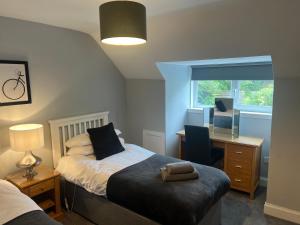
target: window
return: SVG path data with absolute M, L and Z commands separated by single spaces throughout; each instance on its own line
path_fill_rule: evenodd
M 235 108 L 239 109 L 243 111 L 258 112 L 272 112 L 273 92 L 274 85 L 273 80 L 239 80 L 241 81 L 233 80 L 196 80 L 192 82 L 192 107 L 197 108 L 213 106 L 215 97 L 230 97 L 234 98 Z

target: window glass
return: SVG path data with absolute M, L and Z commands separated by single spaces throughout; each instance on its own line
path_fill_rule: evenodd
M 239 92 L 238 103 L 239 105 L 250 106 L 272 106 L 273 98 L 273 81 L 269 80 L 268 81 L 254 80 L 247 80 L 243 81 L 239 81 Z
M 231 95 L 231 81 L 225 80 L 205 80 L 201 81 L 194 81 L 197 82 L 197 91 L 196 104 L 202 106 L 210 106 L 214 105 L 214 101 L 215 97 L 230 97 Z
M 243 80 L 239 81 L 235 80 L 197 80 L 192 82 L 192 107 L 197 108 L 210 106 L 214 106 L 214 99 L 217 97 L 230 97 L 234 98 L 235 108 L 239 109 L 243 111 L 260 112 L 272 112 L 273 94 L 274 84 L 273 80 Z

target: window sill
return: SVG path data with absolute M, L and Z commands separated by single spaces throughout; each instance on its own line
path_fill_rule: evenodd
M 189 108 L 186 110 L 190 113 L 197 113 L 202 114 L 203 112 L 203 108 Z
M 272 119 L 272 115 L 273 114 L 269 113 L 253 112 L 241 111 L 241 117 L 246 118 L 263 119 L 267 119 L 271 120 Z M 187 112 L 192 113 L 203 114 L 203 108 L 191 108 L 187 109 Z

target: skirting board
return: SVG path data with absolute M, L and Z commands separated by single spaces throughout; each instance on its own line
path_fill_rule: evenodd
M 264 206 L 264 213 L 271 216 L 288 221 L 295 223 L 300 224 L 300 212 L 295 210 L 290 209 L 283 207 L 271 204 L 266 202 Z

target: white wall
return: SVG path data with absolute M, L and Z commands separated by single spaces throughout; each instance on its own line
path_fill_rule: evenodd
M 267 179 L 268 175 L 268 163 L 264 163 L 264 157 L 268 157 L 269 155 L 271 136 L 271 130 L 272 120 L 271 115 L 263 115 L 247 113 L 241 113 L 240 122 L 240 135 L 250 136 L 255 137 L 259 137 L 264 139 L 262 150 L 261 161 L 261 171 L 260 175 L 262 179 Z M 187 119 L 187 123 L 191 125 L 203 126 L 204 122 L 203 121 L 203 110 L 195 110 L 191 109 L 193 110 L 188 110 Z
M 178 138 L 176 132 L 182 129 L 186 122 L 186 110 L 190 104 L 190 88 L 191 70 L 189 67 L 172 64 L 164 63 L 159 63 L 158 67 L 165 79 L 165 127 L 166 149 L 166 154 L 174 157 L 178 157 Z
M 52 167 L 52 155 L 48 120 L 52 119 L 81 114 L 105 111 L 110 111 L 110 120 L 114 122 L 116 126 L 122 130 L 125 130 L 125 80 L 117 69 L 94 40 L 87 34 L 40 24 L 11 19 L 0 17 L 0 58 L 8 60 L 23 60 L 28 61 L 32 95 L 32 104 L 12 106 L 0 106 L 0 142 L 2 146 L 0 150 L 0 178 L 16 169 L 15 164 L 24 154 L 11 151 L 6 148 L 9 144 L 8 129 L 10 125 L 24 123 L 43 123 L 45 132 L 45 147 L 35 153 L 43 159 L 43 163 Z

